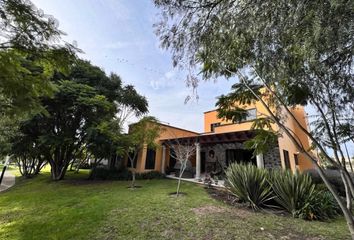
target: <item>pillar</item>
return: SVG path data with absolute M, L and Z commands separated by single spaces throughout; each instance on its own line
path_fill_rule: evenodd
M 257 167 L 260 168 L 264 168 L 264 163 L 263 154 L 261 153 L 256 156 Z
M 200 144 L 198 143 L 194 144 L 196 145 L 196 173 L 195 178 L 198 180 L 202 179 L 201 178 L 201 159 L 200 148 Z
M 162 145 L 162 156 L 161 169 L 161 173 L 165 174 L 165 169 L 166 153 L 166 146 L 164 145 Z

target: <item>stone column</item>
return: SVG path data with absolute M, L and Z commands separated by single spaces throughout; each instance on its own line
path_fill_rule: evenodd
M 256 156 L 257 167 L 260 168 L 264 168 L 264 163 L 263 154 L 261 153 Z
M 162 156 L 161 169 L 161 173 L 165 174 L 165 169 L 166 153 L 166 146 L 164 145 L 162 145 Z
M 196 148 L 196 174 L 195 176 L 196 180 L 200 180 L 201 178 L 201 161 L 200 148 L 200 144 L 198 143 L 195 144 Z

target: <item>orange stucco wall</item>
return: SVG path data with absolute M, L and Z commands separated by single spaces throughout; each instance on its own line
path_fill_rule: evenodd
M 161 133 L 159 137 L 156 141 L 158 146 L 156 150 L 155 164 L 155 168 L 147 170 L 145 168 L 147 150 L 146 146 L 138 155 L 137 166 L 136 168 L 137 172 L 142 172 L 154 170 L 157 171 L 161 171 L 162 159 L 162 147 L 160 143 L 163 140 L 174 138 L 196 136 L 198 135 L 198 133 L 175 127 L 163 124 L 159 124 L 161 127 Z M 285 168 L 283 149 L 289 151 L 289 157 L 291 169 L 294 171 L 298 169 L 302 171 L 313 167 L 312 163 L 303 155 L 298 153 L 298 150 L 289 138 L 284 133 L 278 140 L 279 149 L 283 168 Z M 220 133 L 240 131 L 250 130 L 252 126 L 253 121 L 247 121 L 235 124 L 218 118 L 216 110 L 204 112 L 204 132 L 206 133 L 211 132 L 211 123 L 221 123 L 221 125 L 214 128 L 214 133 Z M 285 121 L 285 125 L 294 132 L 306 149 L 310 148 L 310 143 L 308 138 L 296 124 L 292 118 L 288 117 Z M 307 118 L 303 107 L 299 106 L 291 110 L 298 122 L 306 129 L 308 128 Z M 257 114 L 257 118 L 270 115 L 260 102 L 257 102 L 246 106 L 239 106 L 248 109 L 256 109 Z M 165 167 L 169 167 L 169 150 L 167 147 L 166 152 L 166 158 Z M 298 154 L 299 165 L 295 166 L 295 161 L 294 154 Z M 277 125 L 272 126 L 273 130 L 278 130 Z M 285 111 L 283 111 L 283 116 L 287 115 Z M 194 167 L 195 162 L 192 162 Z
M 159 124 L 161 132 L 160 131 L 160 136 L 156 139 L 157 147 L 155 150 L 156 154 L 155 155 L 155 165 L 154 169 L 145 169 L 146 158 L 147 152 L 147 148 L 146 146 L 139 152 L 137 162 L 136 171 L 140 173 L 142 172 L 155 171 L 161 171 L 163 151 L 161 144 L 160 145 L 161 140 L 171 139 L 175 138 L 184 137 L 196 136 L 199 134 L 194 132 L 175 127 L 163 124 Z M 166 159 L 165 166 L 169 166 L 169 151 L 167 148 L 166 153 Z
M 219 133 L 250 130 L 252 126 L 253 121 L 247 121 L 239 123 L 233 124 L 232 122 L 217 118 L 217 110 L 213 110 L 204 113 L 204 132 L 211 132 L 211 123 L 220 123 L 220 126 L 214 127 L 214 133 Z M 285 168 L 284 157 L 283 150 L 287 150 L 289 154 L 290 165 L 292 170 L 298 169 L 302 171 L 313 167 L 312 163 L 302 154 L 298 154 L 299 164 L 297 167 L 295 164 L 295 159 L 294 154 L 297 154 L 299 151 L 289 138 L 284 134 L 278 139 L 280 155 L 281 157 L 282 167 Z M 300 129 L 292 118 L 288 117 L 285 122 L 285 125 L 293 131 L 300 140 L 304 147 L 307 149 L 310 147 L 309 138 Z M 308 128 L 307 118 L 303 107 L 300 106 L 290 110 L 291 111 L 299 123 L 306 129 Z M 259 102 L 249 105 L 241 105 L 239 106 L 245 109 L 251 109 L 255 108 L 257 113 L 257 118 L 260 117 L 269 116 L 267 109 Z M 272 127 L 275 130 L 279 130 L 277 125 L 273 124 Z M 286 116 L 288 115 L 284 110 L 282 115 Z
M 299 153 L 299 151 L 286 134 L 282 134 L 282 135 L 278 140 L 280 151 L 281 160 L 284 167 L 284 157 L 283 150 L 289 151 L 290 163 L 292 170 L 299 169 L 297 170 L 303 171 L 314 167 L 310 160 L 303 154 Z M 308 138 L 304 132 L 298 127 L 294 119 L 288 117 L 285 122 L 285 125 L 294 132 L 296 137 L 298 138 L 305 149 L 310 149 L 310 142 Z M 303 107 L 300 106 L 293 109 L 290 109 L 292 113 L 295 117 L 298 122 L 306 129 L 308 129 L 307 117 Z M 296 168 L 295 164 L 295 159 L 294 154 L 298 154 L 299 164 Z M 287 115 L 284 109 L 284 115 Z
M 221 125 L 215 128 L 214 132 L 217 133 L 231 132 L 238 131 L 243 131 L 250 130 L 253 122 L 251 121 L 245 121 L 240 123 L 234 124 L 230 121 L 225 120 L 217 118 L 217 110 L 211 110 L 213 111 L 208 111 L 204 113 L 204 131 L 207 132 L 211 132 L 211 124 L 214 123 L 221 123 Z M 248 105 L 237 105 L 240 107 L 247 110 L 248 109 L 256 109 L 257 118 L 262 117 L 269 116 L 267 109 L 259 102 L 258 102 Z

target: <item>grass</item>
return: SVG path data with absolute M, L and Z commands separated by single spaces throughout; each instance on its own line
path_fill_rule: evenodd
M 311 222 L 279 216 L 267 213 L 255 213 L 249 210 L 230 207 L 210 197 L 203 187 L 189 183 L 182 183 L 181 190 L 187 194 L 178 198 L 168 195 L 176 189 L 176 180 L 144 180 L 136 183 L 144 187 L 134 190 L 128 189 L 129 182 L 111 181 L 97 181 L 93 182 L 84 180 L 88 173 L 83 171 L 80 175 L 69 173 L 67 180 L 59 182 L 50 181 L 49 173 L 45 173 L 33 179 L 18 179 L 16 186 L 9 190 L 0 194 L 0 238 L 9 240 L 18 239 L 145 239 L 282 239 L 349 239 L 349 235 L 344 219 L 340 218 L 330 222 Z

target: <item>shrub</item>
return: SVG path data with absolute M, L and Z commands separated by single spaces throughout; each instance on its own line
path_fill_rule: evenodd
M 274 192 L 276 196 L 274 200 L 295 217 L 311 220 L 324 220 L 336 217 L 341 213 L 340 209 L 332 194 L 324 188 L 326 186 L 320 185 L 316 186 L 308 174 L 301 174 L 297 172 L 294 174 L 289 171 L 275 171 L 271 173 L 270 181 Z
M 308 200 L 308 204 L 306 204 L 302 211 L 302 212 L 299 217 L 310 220 L 327 220 L 335 217 L 341 214 L 341 211 L 339 206 L 331 193 L 327 190 L 317 190 L 317 189 L 309 196 Z
M 345 188 L 341 178 L 340 174 L 338 170 L 326 169 L 324 171 L 329 181 L 341 196 L 345 196 Z M 309 170 L 305 172 L 308 174 L 309 174 L 312 179 L 314 183 L 319 184 L 324 184 L 322 178 L 321 178 L 316 170 Z M 354 182 L 354 177 L 353 173 L 350 173 L 350 175 Z
M 92 179 L 107 180 L 123 180 L 128 181 L 132 179 L 132 174 L 127 168 L 119 169 L 110 169 L 99 167 L 94 169 L 91 175 Z M 150 172 L 141 173 L 137 173 L 136 175 L 136 179 L 160 179 L 165 177 L 165 175 L 157 171 L 148 171 Z
M 235 196 L 242 201 L 250 204 L 253 209 L 257 210 L 267 205 L 267 204 L 273 197 L 272 190 L 271 186 L 267 180 L 269 172 L 265 169 L 260 169 L 253 165 L 234 164 L 235 163 L 230 165 L 226 171 L 226 179 L 228 188 L 231 193 Z
M 165 175 L 157 171 L 148 171 L 150 172 L 146 172 L 139 174 L 137 174 L 137 179 L 160 179 L 165 178 Z
M 286 210 L 291 213 L 293 217 L 297 217 L 303 214 L 302 210 L 308 206 L 305 205 L 309 204 L 308 199 L 315 190 L 315 185 L 307 174 L 301 174 L 297 172 L 293 174 L 289 171 L 273 171 L 271 174 L 270 181 L 274 192 L 276 196 L 275 201 Z

